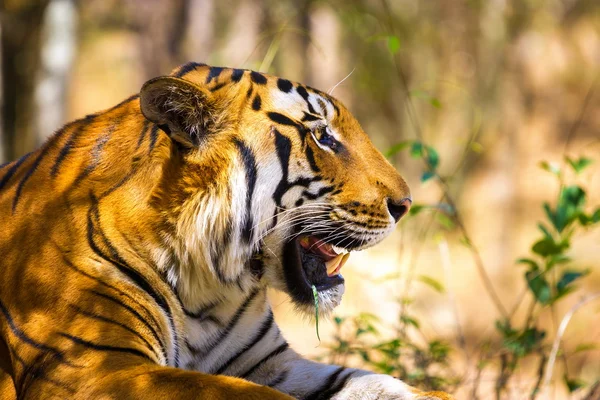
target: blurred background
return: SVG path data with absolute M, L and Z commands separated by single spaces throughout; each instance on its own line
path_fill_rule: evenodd
M 410 184 L 416 206 L 391 237 L 373 249 L 352 255 L 346 268 L 347 290 L 334 318 L 319 322 L 319 341 L 314 324 L 295 313 L 285 295 L 272 293 L 276 317 L 293 346 L 310 357 L 391 373 L 419 386 L 452 390 L 458 398 L 547 399 L 577 398 L 600 399 L 600 192 L 600 2 L 596 0 L 168 0 L 1 0 L 0 163 L 12 160 L 35 148 L 65 122 L 113 105 L 137 91 L 148 78 L 169 73 L 176 66 L 190 60 L 216 65 L 252 69 L 279 75 L 327 91 L 339 83 L 334 92 L 357 117 L 378 148 L 388 155 Z

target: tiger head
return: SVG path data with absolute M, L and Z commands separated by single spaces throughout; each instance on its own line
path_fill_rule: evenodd
M 299 309 L 314 314 L 314 288 L 318 294 L 319 309 L 326 314 L 340 302 L 344 289 L 344 280 L 340 272 L 350 253 L 370 247 L 380 242 L 393 231 L 396 223 L 410 209 L 411 197 L 407 183 L 371 142 L 351 113 L 338 101 L 325 93 L 284 79 L 251 71 L 210 67 L 199 64 L 188 64 L 175 71 L 172 76 L 155 78 L 144 85 L 139 96 L 143 115 L 170 135 L 180 157 L 157 197 L 172 228 L 163 234 L 177 261 L 178 291 L 192 299 L 193 285 L 187 281 L 207 279 L 200 271 L 208 271 L 221 285 L 242 286 L 259 280 L 288 293 Z

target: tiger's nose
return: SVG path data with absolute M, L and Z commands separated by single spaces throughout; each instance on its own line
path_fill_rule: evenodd
M 411 206 L 412 202 L 411 198 L 405 198 L 399 201 L 395 201 L 389 198 L 388 197 L 387 202 L 388 211 L 397 223 L 405 214 L 407 214 Z

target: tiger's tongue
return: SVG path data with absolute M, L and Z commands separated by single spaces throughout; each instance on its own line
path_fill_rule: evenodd
M 310 252 L 318 255 L 326 261 L 326 262 L 335 258 L 338 256 L 337 252 L 333 249 L 332 245 L 328 244 L 317 238 L 313 236 L 304 236 L 299 241 L 300 245 L 305 249 Z
M 338 274 L 342 267 L 346 262 L 349 256 L 349 253 L 339 254 L 333 249 L 332 245 L 328 244 L 313 236 L 308 236 L 306 237 L 302 237 L 299 241 L 300 245 L 305 249 L 320 256 L 325 262 L 325 267 L 326 267 L 328 276 L 333 276 Z

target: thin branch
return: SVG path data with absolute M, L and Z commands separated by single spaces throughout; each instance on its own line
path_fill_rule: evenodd
M 481 256 L 479 251 L 471 239 L 462 220 L 455 203 L 450 193 L 449 186 L 446 180 L 440 176 L 436 174 L 444 192 L 444 196 L 449 204 L 455 212 L 454 219 L 468 244 L 475 261 L 476 267 L 486 289 L 499 313 L 506 319 L 508 314 L 493 286 L 492 282 L 486 270 Z M 424 143 L 423 132 L 416 114 L 415 108 L 410 93 L 407 77 L 395 56 L 392 57 L 394 65 L 406 95 L 406 103 L 407 113 L 415 130 L 416 138 L 422 143 Z M 393 35 L 395 33 L 391 10 L 387 1 L 382 0 L 382 4 L 388 18 L 388 29 Z M 426 164 L 428 169 L 432 169 L 429 163 L 429 156 L 427 146 L 423 146 L 423 159 Z
M 544 375 L 544 382 L 543 387 L 545 391 L 549 387 L 553 372 L 554 366 L 559 348 L 560 343 L 568 325 L 572 317 L 576 311 L 588 303 L 600 298 L 600 292 L 596 292 L 583 298 L 568 311 L 562 319 L 554 340 Z

